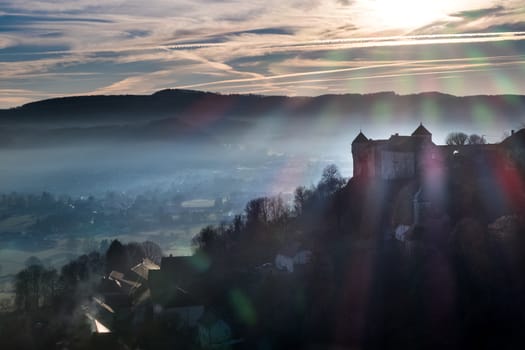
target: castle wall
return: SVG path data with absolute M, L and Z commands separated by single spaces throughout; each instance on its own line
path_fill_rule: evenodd
M 354 170 L 354 176 L 372 177 L 376 177 L 376 161 L 375 150 L 373 147 L 363 146 L 357 146 L 353 148 Z
M 385 180 L 399 179 L 406 178 L 412 178 L 415 174 L 415 158 L 413 152 L 402 152 L 386 151 L 386 150 L 381 152 L 380 169 L 381 178 Z

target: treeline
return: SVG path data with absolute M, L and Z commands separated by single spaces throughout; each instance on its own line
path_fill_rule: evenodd
M 81 291 L 77 289 L 80 285 L 90 281 L 95 284 L 105 275 L 114 270 L 129 274 L 130 268 L 141 262 L 143 258 L 148 258 L 158 264 L 162 256 L 162 250 L 155 242 L 147 241 L 141 243 L 133 242 L 124 244 L 114 239 L 104 252 L 93 251 L 77 258 L 62 267 L 59 274 L 54 268 L 46 267 L 38 258 L 32 257 L 26 261 L 27 267 L 15 275 L 15 290 L 16 296 L 15 303 L 18 311 L 34 311 L 40 308 L 51 307 L 62 307 L 81 299 L 77 295 L 80 291 L 84 296 L 95 292 L 94 285 L 87 289 L 84 284 Z
M 205 227 L 193 238 L 192 242 L 197 252 L 205 254 L 216 261 L 229 262 L 244 266 L 254 266 L 272 261 L 279 250 L 293 244 L 313 245 L 312 235 L 319 231 L 324 232 L 327 228 L 324 224 L 328 218 L 337 214 L 337 203 L 334 199 L 346 182 L 335 165 L 329 165 L 324 170 L 318 184 L 309 188 L 303 186 L 296 189 L 294 195 L 293 203 L 285 203 L 282 197 L 263 197 L 254 199 L 247 203 L 243 214 L 236 215 L 231 223 Z
M 412 214 L 414 197 L 421 185 L 417 180 L 392 182 L 352 179 L 347 183 L 339 176 L 336 167 L 326 168 L 319 184 L 312 188 L 301 187 L 296 190 L 293 203 L 287 205 L 278 197 L 256 199 L 248 203 L 243 213 L 228 224 L 203 229 L 193 240 L 197 252 L 209 256 L 213 264 L 226 266 L 214 274 L 242 270 L 235 277 L 219 279 L 204 285 L 209 294 L 215 294 L 214 306 L 230 318 L 246 340 L 243 349 L 255 348 L 264 345 L 273 349 L 304 348 L 314 344 L 370 349 L 473 348 L 519 348 L 525 341 L 522 330 L 525 325 L 525 275 L 521 272 L 525 266 L 525 214 L 522 204 L 502 205 L 483 196 L 487 193 L 522 195 L 521 187 L 516 187 L 513 193 L 506 190 L 507 182 L 501 182 L 490 173 L 481 175 L 467 162 L 460 161 L 449 172 L 449 179 L 438 194 L 443 202 L 435 202 L 422 224 L 414 224 Z M 282 271 L 266 272 L 264 267 L 274 263 L 276 254 L 295 244 L 314 252 L 312 261 L 300 270 L 290 274 Z M 395 228 L 405 220 L 409 220 L 406 236 L 396 237 Z M 232 305 L 232 290 L 242 296 L 243 306 Z M 406 214 L 400 214 L 401 206 L 408 206 Z M 523 173 L 513 180 L 524 182 Z M 254 278 L 250 271 L 257 271 Z
M 451 182 L 440 191 L 448 198 L 430 212 L 425 223 L 411 225 L 405 236 L 397 237 L 393 229 L 405 219 L 400 209 L 406 203 L 411 205 L 420 185 L 415 181 L 389 183 L 359 179 L 344 180 L 335 166 L 326 167 L 317 186 L 296 188 L 293 203 L 286 203 L 280 197 L 254 199 L 247 204 L 245 210 L 230 223 L 204 228 L 193 240 L 197 254 L 209 259 L 208 270 L 200 272 L 188 289 L 190 294 L 231 324 L 236 337 L 243 338 L 240 349 L 297 349 L 319 344 L 319 348 L 406 349 L 520 348 L 525 341 L 522 330 L 525 326 L 525 220 L 523 206 L 510 206 L 494 212 L 484 207 L 482 194 L 489 188 L 468 165 L 451 169 Z M 122 244 L 114 240 L 105 255 L 95 253 L 84 256 L 65 266 L 59 274 L 42 269 L 40 274 L 31 265 L 21 277 L 27 278 L 47 276 L 59 283 L 36 287 L 28 283 L 29 299 L 19 298 L 18 308 L 23 311 L 27 305 L 33 314 L 47 310 L 56 314 L 50 320 L 66 320 L 59 311 L 67 308 L 68 325 L 63 324 L 64 334 L 47 324 L 44 334 L 55 334 L 53 339 L 74 339 L 82 325 L 71 322 L 71 310 L 82 301 L 74 296 L 92 294 L 91 282 L 113 270 L 125 272 L 155 247 L 146 248 L 141 244 Z M 170 344 L 158 340 L 175 338 L 176 329 L 152 322 L 128 338 L 143 348 L 168 349 Z M 292 273 L 268 267 L 278 254 L 298 245 L 313 252 L 312 260 Z M 17 334 L 8 345 L 27 342 L 20 334 L 31 334 L 30 339 L 40 339 L 35 328 L 24 328 L 22 319 L 0 329 Z M 33 290 L 43 291 L 42 297 L 34 299 Z M 53 304 L 55 290 L 59 291 L 57 304 Z M 502 183 L 496 182 L 492 186 L 495 190 Z

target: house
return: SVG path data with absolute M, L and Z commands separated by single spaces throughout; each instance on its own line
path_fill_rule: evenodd
M 204 255 L 197 254 L 192 256 L 186 256 L 166 257 L 162 258 L 159 270 L 149 270 L 148 279 L 151 295 L 153 303 L 161 305 L 165 307 L 179 304 L 177 299 L 181 297 L 180 290 L 185 291 L 194 296 L 198 291 L 197 284 L 202 281 L 202 277 L 209 267 L 209 262 Z
M 285 271 L 289 273 L 293 273 L 295 269 L 294 267 L 298 265 L 304 265 L 310 262 L 312 256 L 312 252 L 308 250 L 300 250 L 299 245 L 295 244 L 290 246 L 285 249 L 281 250 L 281 252 L 276 255 L 275 262 L 275 266 L 278 270 Z
M 203 316 L 205 309 L 204 304 L 199 296 L 203 292 L 200 284 L 206 271 L 209 266 L 209 262 L 201 255 L 197 254 L 192 256 L 187 256 L 165 257 L 161 259 L 160 269 L 148 269 L 148 281 L 151 298 L 151 302 L 153 303 L 156 317 L 163 319 L 169 322 L 177 322 L 179 326 L 193 327 L 197 326 L 197 321 Z
M 160 270 L 160 266 L 156 264 L 149 259 L 148 258 L 144 258 L 142 262 L 131 268 L 132 269 L 130 270 L 134 272 L 144 280 L 147 281 L 149 277 L 149 271 L 154 270 Z
M 193 296 L 187 291 L 179 287 L 174 291 L 170 297 L 169 302 L 160 304 L 154 301 L 154 314 L 156 319 L 160 319 L 166 322 L 175 324 L 177 328 L 190 327 L 196 327 L 200 318 L 204 315 L 205 309 L 203 303 Z

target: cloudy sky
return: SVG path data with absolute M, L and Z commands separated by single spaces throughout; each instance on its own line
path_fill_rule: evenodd
M 231 93 L 314 95 L 329 93 L 365 93 L 385 90 L 405 94 L 426 91 L 440 91 L 457 95 L 490 94 L 525 94 L 525 7 L 522 0 L 495 1 L 483 0 L 260 0 L 251 1 L 237 0 L 2 0 L 0 10 L 0 109 L 43 98 L 83 94 L 148 94 L 164 88 L 182 88 Z

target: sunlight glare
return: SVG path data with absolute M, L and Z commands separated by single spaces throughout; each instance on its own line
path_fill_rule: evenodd
M 374 0 L 370 1 L 361 1 L 359 5 L 366 15 L 365 20 L 372 26 L 377 26 L 381 28 L 414 29 L 418 28 L 438 20 L 446 18 L 450 19 L 446 14 L 447 4 L 451 1 L 432 1 L 432 2 L 417 0 L 399 0 L 395 1 L 389 0 Z

